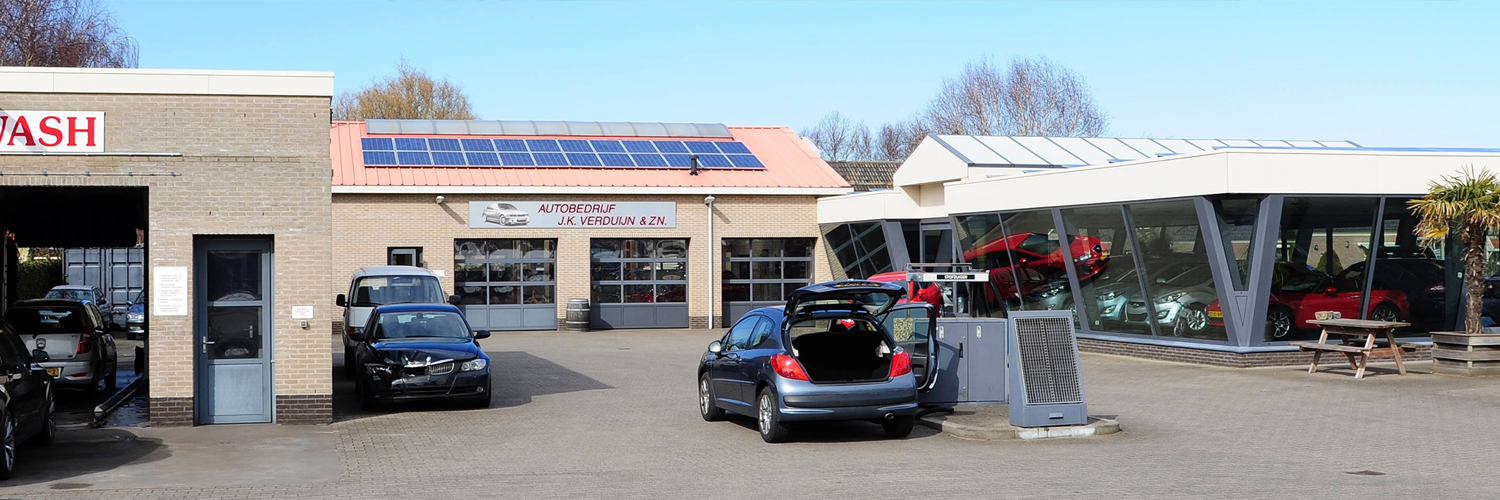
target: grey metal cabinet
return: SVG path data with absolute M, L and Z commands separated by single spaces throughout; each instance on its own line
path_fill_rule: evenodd
M 975 318 L 944 318 L 939 321 L 937 328 L 938 342 L 940 346 L 937 367 L 939 371 L 936 385 L 921 397 L 922 403 L 944 405 L 962 403 L 1003 403 L 1007 401 L 1007 380 L 1008 324 L 1005 319 Z

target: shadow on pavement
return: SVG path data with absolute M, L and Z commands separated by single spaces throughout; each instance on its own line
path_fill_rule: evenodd
M 517 351 L 487 352 L 491 360 L 491 371 L 493 396 L 490 408 L 502 408 L 520 406 L 530 403 L 535 396 L 613 388 L 608 385 L 585 375 L 528 353 Z M 466 408 L 462 403 L 441 401 L 404 403 L 393 406 L 388 411 L 368 412 L 360 408 L 353 380 L 343 377 L 343 368 L 340 364 L 335 366 L 334 397 L 334 420 L 338 422 L 349 421 L 391 412 L 434 410 L 448 410 Z M 342 358 L 342 354 L 336 353 L 335 357 Z
M 169 448 L 158 439 L 150 438 L 141 438 L 128 431 L 116 429 L 59 433 L 58 440 L 51 447 L 21 446 L 17 451 L 17 465 L 14 477 L 5 482 L 3 486 L 19 486 L 56 481 L 115 469 L 128 464 L 133 465 L 155 462 L 172 456 Z M 53 485 L 53 489 L 87 488 L 94 485 L 82 483 L 59 483 Z
M 791 443 L 838 443 L 897 440 L 886 436 L 880 424 L 866 421 L 808 421 L 790 423 L 791 435 Z M 759 434 L 758 425 L 755 419 L 739 415 L 729 415 L 728 420 L 752 433 Z M 936 436 L 939 432 L 918 425 L 907 439 L 915 439 Z

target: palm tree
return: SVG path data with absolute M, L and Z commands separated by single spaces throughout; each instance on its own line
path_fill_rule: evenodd
M 1464 266 L 1465 312 L 1465 334 L 1481 334 L 1482 297 L 1485 278 L 1484 272 L 1487 236 L 1491 231 L 1500 227 L 1500 179 L 1485 169 L 1477 170 L 1470 164 L 1459 171 L 1458 176 L 1445 176 L 1439 181 L 1431 182 L 1428 193 L 1422 198 L 1408 202 L 1408 206 L 1419 218 L 1416 230 L 1418 236 L 1436 242 L 1443 241 L 1453 231 L 1457 231 L 1463 247 L 1462 261 Z

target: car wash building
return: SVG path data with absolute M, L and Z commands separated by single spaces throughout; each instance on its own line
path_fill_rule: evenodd
M 421 265 L 440 275 L 444 288 L 457 296 L 473 328 L 495 330 L 553 330 L 564 324 L 569 299 L 587 299 L 592 329 L 709 327 L 727 324 L 754 307 L 780 304 L 791 289 L 829 278 L 816 221 L 816 197 L 848 193 L 851 188 L 812 148 L 787 127 L 728 127 L 720 124 L 589 122 L 372 120 L 334 123 L 332 128 L 334 268 L 323 289 L 325 298 L 349 291 L 349 278 L 359 267 L 390 264 Z
M 1455 329 L 1459 313 L 1459 265 L 1455 242 L 1419 240 L 1407 202 L 1424 194 L 1429 183 L 1466 166 L 1500 168 L 1500 149 L 1365 148 L 1349 141 L 1284 141 L 934 136 L 925 139 L 893 176 L 893 189 L 820 199 L 818 217 L 834 277 L 862 277 L 906 267 L 913 262 L 964 262 L 989 273 L 989 283 L 962 287 L 946 285 L 945 308 L 957 315 L 1000 316 L 1019 310 L 1062 309 L 1075 311 L 1082 349 L 1231 366 L 1298 363 L 1308 359 L 1288 342 L 1318 338 L 1308 321 L 1319 311 L 1338 311 L 1342 317 L 1410 322 L 1397 335 L 1413 342 L 1427 341 L 1429 332 Z M 1500 262 L 1493 247 L 1490 262 Z
M 146 272 L 150 415 L 153 425 L 265 422 L 304 423 L 331 421 L 330 347 L 325 324 L 336 312 L 329 301 L 331 217 L 327 135 L 333 82 L 332 73 L 58 68 L 0 68 L 0 224 L 5 230 L 5 305 L 16 298 L 16 249 L 23 247 L 144 247 Z

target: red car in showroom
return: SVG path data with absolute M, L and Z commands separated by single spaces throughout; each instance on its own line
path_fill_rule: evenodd
M 1279 284 L 1270 296 L 1266 317 L 1267 340 L 1282 340 L 1295 330 L 1306 328 L 1308 320 L 1315 319 L 1315 313 L 1322 311 L 1335 311 L 1345 318 L 1359 318 L 1363 283 L 1350 277 L 1349 269 L 1335 276 L 1283 262 Z M 1405 293 L 1395 290 L 1374 289 L 1370 291 L 1367 319 L 1379 321 L 1399 321 L 1410 316 L 1410 307 Z M 1218 301 L 1214 301 L 1207 309 L 1211 326 L 1224 326 L 1224 317 Z
M 976 245 L 973 249 L 965 251 L 963 257 L 977 269 L 996 269 L 1014 264 L 1035 270 L 1047 278 L 1061 278 L 1066 276 L 1066 262 L 1059 241 L 1041 233 L 1017 233 Z M 1077 265 L 1080 280 L 1087 280 L 1106 267 L 1109 255 L 1099 239 L 1091 236 L 1068 235 L 1071 252 Z M 992 259 L 1000 262 L 990 263 Z

